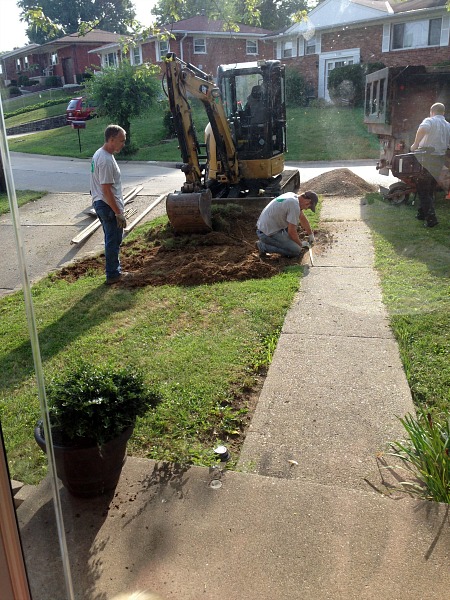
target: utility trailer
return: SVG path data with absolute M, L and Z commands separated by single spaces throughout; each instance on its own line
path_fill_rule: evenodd
M 376 166 L 382 176 L 391 174 L 401 180 L 390 186 L 385 196 L 396 204 L 407 203 L 411 194 L 416 194 L 416 182 L 422 171 L 418 153 L 409 154 L 411 145 L 413 144 L 418 127 L 425 117 L 429 116 L 429 109 L 435 102 L 442 102 L 450 111 L 450 66 L 440 67 L 407 66 L 405 67 L 388 67 L 372 73 L 366 76 L 364 123 L 367 125 L 369 132 L 377 134 L 380 141 L 380 157 Z M 447 192 L 449 188 L 450 178 L 448 170 L 445 166 L 439 179 L 439 186 Z

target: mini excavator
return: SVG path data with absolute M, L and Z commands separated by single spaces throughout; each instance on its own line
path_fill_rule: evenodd
M 165 72 L 163 81 L 183 162 L 178 165 L 186 177 L 181 190 L 168 195 L 166 201 L 167 214 L 174 230 L 179 233 L 204 233 L 211 230 L 211 202 L 231 202 L 238 199 L 245 204 L 245 199 L 264 198 L 268 201 L 284 192 L 297 190 L 300 185 L 300 174 L 298 169 L 284 168 L 286 144 L 285 69 L 279 60 L 265 60 L 256 62 L 225 64 L 218 67 L 217 80 L 191 64 L 184 62 L 172 52 L 165 57 Z M 208 119 L 204 143 L 199 142 L 188 97 L 198 98 L 204 106 Z M 247 99 L 255 88 L 258 92 L 260 105 L 257 119 Z

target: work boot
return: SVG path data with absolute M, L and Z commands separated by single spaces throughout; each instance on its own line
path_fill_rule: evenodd
M 439 223 L 436 217 L 435 216 L 433 217 L 427 217 L 427 218 L 424 224 L 425 227 L 430 228 L 435 227 Z
M 421 220 L 425 220 L 425 216 L 423 212 L 419 209 L 416 215 L 416 219 Z
M 132 274 L 128 272 L 122 272 L 118 275 L 113 277 L 107 278 L 105 283 L 108 285 L 112 285 L 129 279 L 132 278 Z

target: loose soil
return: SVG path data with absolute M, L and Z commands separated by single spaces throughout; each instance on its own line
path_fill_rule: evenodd
M 143 238 L 123 244 L 121 251 L 122 270 L 132 273 L 132 277 L 118 284 L 128 287 L 141 287 L 149 285 L 181 285 L 185 286 L 271 277 L 284 270 L 286 266 L 308 261 L 303 254 L 300 258 L 290 259 L 273 254 L 261 259 L 255 245 L 257 239 L 255 229 L 261 209 L 251 208 L 234 205 L 213 205 L 213 232 L 201 235 L 176 235 L 169 224 L 156 227 L 146 233 Z M 320 195 L 361 196 L 376 189 L 348 169 L 335 169 L 307 182 L 307 187 Z M 89 272 L 101 272 L 104 267 L 104 256 L 85 258 L 65 268 L 58 273 L 58 277 L 72 281 Z M 315 232 L 316 242 L 313 253 L 319 256 L 330 241 L 330 234 L 320 230 Z M 305 239 L 305 233 L 299 232 L 300 238 Z

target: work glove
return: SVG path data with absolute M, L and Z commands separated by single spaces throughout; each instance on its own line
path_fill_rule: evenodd
M 315 241 L 315 238 L 314 233 L 311 233 L 308 237 L 308 241 L 311 246 L 314 245 Z
M 125 216 L 123 213 L 117 213 L 116 216 L 117 227 L 120 228 L 124 229 L 126 227 L 127 223 Z
M 301 246 L 302 248 L 306 249 L 310 249 L 310 244 L 306 241 L 302 241 Z

